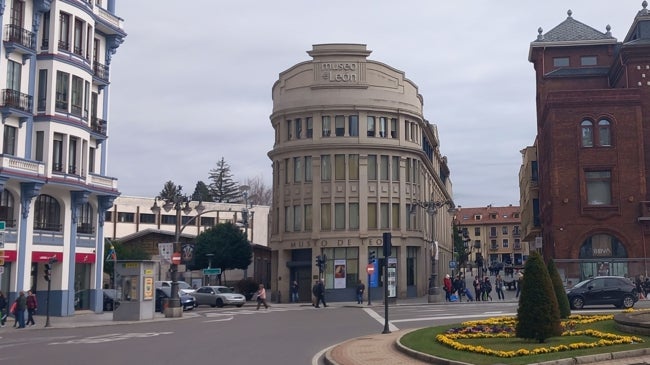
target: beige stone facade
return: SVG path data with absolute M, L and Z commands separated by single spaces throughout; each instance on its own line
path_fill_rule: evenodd
M 273 112 L 270 119 L 275 131 L 275 144 L 269 155 L 273 165 L 273 202 L 270 214 L 269 245 L 273 251 L 272 290 L 287 299 L 291 281 L 299 281 L 301 301 L 309 300 L 311 287 L 320 274 L 315 264 L 317 256 L 326 255 L 327 264 L 323 274 L 329 300 L 354 300 L 354 290 L 359 279 L 367 286 L 370 280 L 374 297 L 383 295 L 374 285 L 383 285 L 383 275 L 378 274 L 384 262 L 381 246 L 383 232 L 391 232 L 393 246 L 389 261 L 389 296 L 403 298 L 427 294 L 433 261 L 440 278 L 446 264 L 451 258 L 452 216 L 447 209 L 453 207 L 449 169 L 440 151 L 436 126 L 429 123 L 422 114 L 423 99 L 414 83 L 406 78 L 404 73 L 380 62 L 367 59 L 371 52 L 362 44 L 320 44 L 308 52 L 312 60 L 299 63 L 282 72 L 273 87 Z M 372 278 L 365 273 L 373 250 L 378 260 Z M 436 202 L 444 203 L 427 212 L 426 208 Z

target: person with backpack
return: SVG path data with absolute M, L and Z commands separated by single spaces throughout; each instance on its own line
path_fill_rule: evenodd
M 483 300 L 486 301 L 488 300 L 492 301 L 492 298 L 490 294 L 492 290 L 492 285 L 490 281 L 489 276 L 486 276 L 484 280 L 482 288 L 483 294 L 484 295 Z

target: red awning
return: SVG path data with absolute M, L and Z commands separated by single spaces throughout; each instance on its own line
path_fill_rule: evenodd
M 47 252 L 36 251 L 32 252 L 32 262 L 47 262 L 52 258 L 56 258 L 58 262 L 62 262 L 63 260 L 63 254 L 60 252 Z
M 3 250 L 4 254 L 0 257 L 4 258 L 5 262 L 15 262 L 17 258 L 17 252 L 14 250 Z
M 88 264 L 95 263 L 96 259 L 96 254 L 94 253 L 75 253 L 75 262 L 78 263 L 86 263 Z

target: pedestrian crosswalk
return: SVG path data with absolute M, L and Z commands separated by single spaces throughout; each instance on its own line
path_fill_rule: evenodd
M 207 318 L 215 320 L 219 319 L 222 320 L 227 320 L 224 318 L 244 315 L 248 315 L 269 313 L 280 312 L 297 311 L 306 310 L 313 310 L 313 306 L 281 305 L 270 305 L 268 309 L 262 308 L 258 310 L 252 308 L 230 309 L 218 309 L 207 311 L 201 312 L 199 313 Z

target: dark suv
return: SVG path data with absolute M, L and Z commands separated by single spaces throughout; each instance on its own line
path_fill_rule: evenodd
M 587 305 L 613 305 L 619 308 L 632 308 L 638 299 L 638 295 L 635 285 L 628 279 L 624 277 L 614 276 L 599 276 L 582 281 L 571 288 L 567 289 L 568 300 L 572 309 L 580 309 Z

